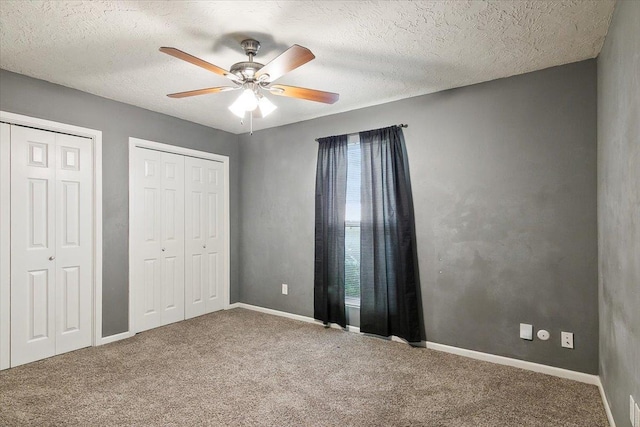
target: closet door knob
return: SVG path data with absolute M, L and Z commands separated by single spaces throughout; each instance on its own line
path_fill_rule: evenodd
M 160 250 L 164 252 L 164 251 L 167 249 L 163 248 Z
M 206 244 L 203 244 L 203 248 L 206 248 Z
M 55 256 L 50 256 L 49 259 L 51 261 L 53 261 L 55 258 Z

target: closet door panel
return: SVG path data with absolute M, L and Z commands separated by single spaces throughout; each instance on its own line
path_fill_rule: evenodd
M 157 327 L 162 325 L 162 294 L 161 289 L 163 256 L 162 255 L 162 152 L 137 148 L 133 152 L 133 199 L 132 206 L 133 220 L 129 227 L 134 243 L 132 249 L 134 253 L 132 257 L 131 281 L 137 291 L 135 295 L 135 327 L 138 332 Z
M 162 273 L 162 312 L 161 317 L 164 325 L 185 319 L 184 292 L 184 278 L 185 274 L 184 265 L 184 156 L 166 153 L 162 153 Z
M 12 125 L 11 130 L 11 329 L 11 366 L 15 366 L 55 355 L 55 290 L 56 243 L 55 238 L 55 171 L 56 167 L 55 144 L 55 134 L 39 130 Z
M 205 249 L 207 264 L 206 309 L 207 313 L 223 309 L 224 305 L 223 293 L 224 273 L 224 258 L 225 246 L 223 229 L 224 207 L 224 176 L 222 163 L 213 161 L 204 161 L 206 189 L 205 190 L 207 205 L 206 236 L 206 249 Z
M 185 161 L 185 218 L 185 257 L 186 261 L 185 284 L 185 318 L 191 318 L 206 313 L 206 301 L 208 269 L 206 255 L 208 210 L 207 206 L 206 161 L 186 156 Z
M 56 274 L 56 355 L 91 345 L 92 331 L 93 271 L 93 162 L 92 143 L 90 139 L 70 135 L 56 134 Z

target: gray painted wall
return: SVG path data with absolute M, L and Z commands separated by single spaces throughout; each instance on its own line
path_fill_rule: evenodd
M 413 187 L 425 324 L 427 340 L 594 374 L 598 373 L 598 326 L 596 160 L 596 61 L 590 60 L 518 76 L 381 105 L 240 136 L 241 180 L 240 301 L 307 316 L 313 316 L 314 200 L 317 137 L 361 131 L 399 123 L 409 123 L 405 131 Z M 518 337 L 520 321 L 551 331 L 551 341 L 523 341 Z M 575 332 L 575 350 L 560 348 L 560 330 Z M 280 295 L 281 283 L 289 284 L 289 296 Z
M 600 374 L 617 427 L 630 427 L 629 410 L 629 395 L 633 395 L 636 401 L 640 401 L 640 73 L 640 1 L 618 1 L 604 46 L 598 60 L 598 207 L 600 319 Z
M 101 130 L 103 138 L 103 337 L 128 330 L 128 137 L 134 137 L 226 155 L 230 157 L 231 271 L 231 302 L 238 300 L 238 241 L 239 231 L 238 216 L 239 172 L 237 136 L 232 134 L 86 93 L 6 71 L 0 69 L 0 110 Z

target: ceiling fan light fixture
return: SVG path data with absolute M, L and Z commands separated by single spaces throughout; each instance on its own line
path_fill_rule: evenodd
M 233 114 L 242 119 L 245 117 L 245 110 L 240 104 L 238 99 L 231 105 L 228 108 Z
M 258 107 L 260 111 L 262 117 L 265 117 L 277 109 L 277 106 L 274 104 L 267 98 L 261 95 L 258 103 Z
M 245 111 L 251 111 L 255 110 L 258 106 L 258 99 L 256 94 L 252 88 L 246 88 L 240 96 L 236 102 L 239 102 Z

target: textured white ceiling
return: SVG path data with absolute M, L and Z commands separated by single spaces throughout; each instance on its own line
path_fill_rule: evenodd
M 159 46 L 173 46 L 227 69 L 234 63 L 246 59 L 238 42 L 247 37 L 257 38 L 263 45 L 256 60 L 265 64 L 294 43 L 305 46 L 316 55 L 316 59 L 279 79 L 279 83 L 341 93 L 340 100 L 332 105 L 272 96 L 279 108 L 269 118 L 254 120 L 254 129 L 267 128 L 405 98 L 518 74 L 595 57 L 602 47 L 614 5 L 611 0 L 531 1 L 114 1 L 4 1 L 0 2 L 0 67 L 5 69 L 235 133 L 249 131 L 226 109 L 240 93 L 229 92 L 182 99 L 166 98 L 168 93 L 229 84 L 226 79 L 159 52 Z

